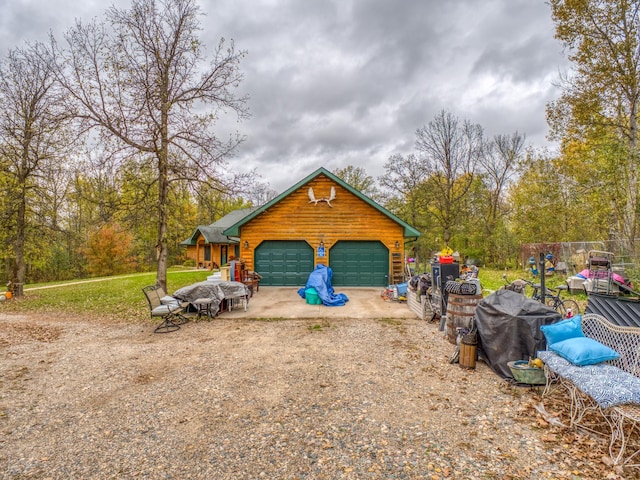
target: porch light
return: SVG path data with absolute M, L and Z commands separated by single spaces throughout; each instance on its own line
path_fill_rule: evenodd
M 399 240 L 398 242 L 396 239 L 395 244 L 395 248 L 399 248 L 400 246 Z
M 248 240 L 245 240 L 243 244 L 243 246 L 246 250 L 247 249 L 249 248 L 249 244 Z

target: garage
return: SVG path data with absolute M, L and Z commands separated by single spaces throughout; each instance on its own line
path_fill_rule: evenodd
M 262 276 L 261 285 L 272 286 L 304 286 L 310 273 L 314 268 L 314 251 L 306 241 L 267 241 L 262 242 L 255 250 L 255 268 Z
M 305 286 L 309 273 L 319 265 L 331 267 L 333 271 L 332 283 L 339 287 L 368 286 L 381 287 L 404 280 L 403 262 L 406 245 L 420 236 L 420 232 L 326 169 L 320 168 L 279 195 L 247 214 L 222 232 L 239 246 L 239 258 L 247 270 L 254 270 L 263 277 L 262 284 L 272 286 Z
M 331 248 L 329 265 L 333 272 L 333 285 L 340 286 L 385 286 L 389 284 L 389 250 L 379 241 L 350 241 L 340 240 Z

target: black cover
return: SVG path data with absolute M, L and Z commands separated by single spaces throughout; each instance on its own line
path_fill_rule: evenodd
M 546 349 L 546 341 L 539 326 L 555 323 L 562 319 L 561 315 L 553 309 L 523 295 L 509 290 L 499 290 L 478 302 L 475 313 L 475 320 L 478 331 L 479 343 L 479 355 L 490 367 L 496 373 L 504 378 L 514 378 L 506 362 L 520 360 L 527 360 L 536 357 L 537 351 Z

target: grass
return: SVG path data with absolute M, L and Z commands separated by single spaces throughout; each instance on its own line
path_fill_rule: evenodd
M 535 283 L 539 283 L 540 277 L 534 278 L 528 271 L 516 270 L 496 270 L 480 268 L 479 273 L 479 277 L 481 284 L 485 296 L 499 289 L 507 283 L 520 278 L 526 279 Z M 586 306 L 588 298 L 585 292 L 572 294 L 567 291 L 561 294 L 562 299 L 571 298 L 579 304 L 583 313 Z M 547 287 L 554 288 L 562 284 L 566 284 L 566 276 L 562 275 L 555 275 L 550 277 L 545 277 L 545 284 Z M 527 286 L 526 296 L 531 295 L 531 289 Z M 503 276 L 506 275 L 506 283 Z
M 397 326 L 398 325 L 402 325 L 402 321 L 396 319 L 388 318 L 379 318 L 378 321 L 385 324 Z
M 141 290 L 143 286 L 155 284 L 155 272 L 116 276 L 98 279 L 89 279 L 83 284 L 81 280 L 42 284 L 25 285 L 25 293 L 23 297 L 6 301 L 0 303 L 0 312 L 27 313 L 55 313 L 59 315 L 68 315 L 83 314 L 132 321 L 140 321 L 149 320 L 148 306 Z M 187 270 L 180 268 L 172 268 L 167 272 L 168 291 L 172 292 L 184 286 L 206 279 L 211 273 L 207 270 Z M 505 282 L 502 277 L 505 272 L 509 281 L 522 277 L 531 279 L 526 272 L 495 270 L 480 268 L 479 276 L 485 295 L 500 288 Z M 573 295 L 565 293 L 562 298 L 572 298 L 578 302 L 584 311 L 587 298 L 584 293 Z M 553 287 L 565 281 L 564 277 L 556 276 L 547 278 L 547 285 Z M 313 330 L 320 330 L 328 325 L 314 325 Z
M 116 276 L 98 279 L 87 279 L 87 283 L 75 283 L 82 280 L 61 282 L 53 287 L 51 283 L 25 285 L 24 296 L 0 303 L 0 312 L 31 313 L 86 314 L 104 317 L 132 320 L 149 320 L 149 313 L 147 304 L 141 289 L 147 285 L 155 284 L 156 276 L 155 272 Z M 170 269 L 167 273 L 168 291 L 172 292 L 186 285 L 205 280 L 211 273 L 207 270 Z

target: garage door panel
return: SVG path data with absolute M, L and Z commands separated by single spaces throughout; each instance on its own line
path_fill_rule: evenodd
M 389 260 L 389 251 L 380 241 L 339 241 L 330 250 L 330 266 L 333 271 L 333 284 L 340 286 L 388 286 Z
M 309 274 L 314 268 L 313 250 L 305 241 L 265 241 L 260 244 L 255 252 L 255 270 L 262 275 L 261 284 L 271 286 L 305 286 Z

